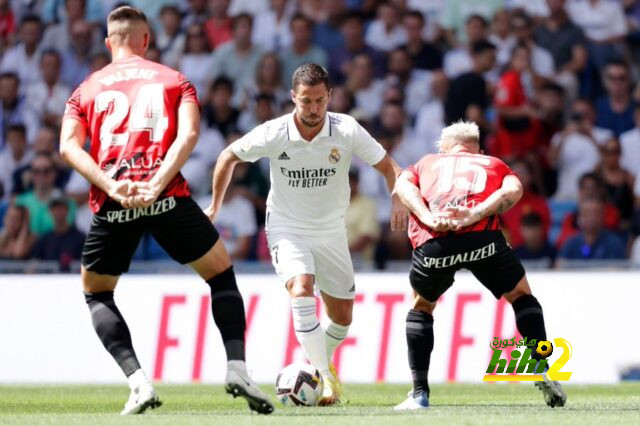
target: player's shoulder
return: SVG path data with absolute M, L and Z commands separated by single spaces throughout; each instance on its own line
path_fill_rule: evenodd
M 331 127 L 333 132 L 334 128 L 337 133 L 344 136 L 351 135 L 355 130 L 360 125 L 355 118 L 347 114 L 333 112 L 327 111 L 327 118 Z
M 285 114 L 281 116 L 267 121 L 259 126 L 258 127 L 264 135 L 267 141 L 287 138 L 288 132 L 288 125 L 290 114 Z

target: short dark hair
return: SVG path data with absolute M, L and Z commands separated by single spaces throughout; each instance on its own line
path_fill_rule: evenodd
M 542 226 L 542 219 L 541 217 L 538 213 L 532 212 L 522 216 L 521 221 L 521 226 L 528 227 L 537 227 Z
M 292 76 L 292 87 L 295 92 L 298 85 L 303 84 L 309 86 L 314 86 L 320 84 L 324 84 L 328 91 L 330 87 L 328 72 L 320 65 L 312 63 L 307 63 L 298 67 L 294 72 Z
M 609 67 L 610 66 L 617 66 L 625 68 L 625 70 L 629 71 L 629 64 L 625 61 L 621 59 L 611 59 L 606 63 L 605 68 L 605 69 Z
M 162 7 L 158 15 L 158 16 L 162 16 L 166 13 L 172 13 L 179 16 L 179 17 L 183 16 L 180 10 L 176 5 L 172 4 L 167 4 L 163 6 Z
M 227 77 L 225 76 L 218 76 L 212 83 L 210 87 L 210 89 L 212 92 L 222 88 L 222 89 L 226 89 L 231 93 L 233 93 L 234 87 L 233 81 Z
M 23 136 L 21 137 L 26 137 L 26 128 L 24 124 L 20 123 L 16 123 L 8 126 L 7 130 L 7 134 L 10 132 L 15 132 L 19 133 Z
M 551 82 L 547 82 L 541 87 L 541 91 L 548 91 L 552 92 L 561 97 L 565 95 L 565 91 L 564 88 L 556 83 Z
M 20 26 L 22 26 L 28 23 L 35 23 L 39 25 L 43 24 L 42 23 L 42 20 L 37 15 L 33 14 L 28 14 L 23 17 L 20 22 Z
M 235 29 L 239 22 L 243 20 L 247 20 L 252 27 L 253 25 L 253 16 L 247 13 L 243 12 L 232 17 L 232 28 Z
M 472 46 L 471 50 L 473 55 L 475 55 L 483 53 L 488 50 L 495 50 L 496 46 L 492 43 L 486 40 L 481 40 L 472 44 Z
M 472 14 L 467 17 L 465 24 L 469 24 L 471 21 L 476 20 L 480 22 L 483 26 L 485 28 L 487 28 L 489 23 L 485 17 L 479 14 Z
M 416 10 L 409 10 L 404 14 L 403 18 L 408 17 L 413 17 L 419 19 L 424 25 L 425 20 L 424 16 L 420 11 Z
M 305 15 L 299 12 L 297 12 L 291 17 L 290 22 L 290 26 L 292 26 L 294 22 L 294 21 L 299 20 L 304 21 L 308 27 L 312 28 L 313 26 L 313 21 Z
M 5 73 L 0 73 L 0 80 L 7 79 L 11 79 L 15 81 L 18 85 L 20 82 L 20 80 L 18 76 L 15 72 L 3 72 Z
M 131 6 L 120 6 L 109 13 L 107 20 L 107 24 L 118 21 L 140 21 L 148 23 L 145 13 L 139 9 L 135 8 Z

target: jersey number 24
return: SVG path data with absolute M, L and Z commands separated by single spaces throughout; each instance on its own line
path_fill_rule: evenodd
M 105 150 L 112 146 L 124 146 L 128 142 L 130 132 L 148 131 L 151 142 L 157 142 L 161 141 L 168 126 L 168 119 L 164 112 L 164 85 L 160 83 L 141 85 L 136 95 L 131 112 L 128 96 L 120 90 L 110 90 L 99 93 L 95 99 L 95 111 L 99 113 L 108 110 L 109 106 L 113 101 L 113 107 L 110 113 L 105 117 L 100 129 L 100 137 L 101 149 Z M 114 133 L 115 128 L 119 128 L 129 113 L 128 129 L 119 133 Z

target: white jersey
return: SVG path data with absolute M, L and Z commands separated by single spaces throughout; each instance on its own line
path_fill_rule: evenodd
M 322 234 L 332 230 L 345 230 L 344 218 L 350 197 L 348 174 L 353 154 L 372 166 L 383 160 L 386 152 L 354 118 L 343 114 L 328 112 L 323 127 L 317 136 L 310 142 L 303 140 L 294 122 L 293 113 L 282 116 L 258 126 L 230 146 L 232 150 L 240 160 L 253 162 L 263 157 L 269 158 L 271 187 L 267 201 L 267 228 L 280 227 L 312 233 Z

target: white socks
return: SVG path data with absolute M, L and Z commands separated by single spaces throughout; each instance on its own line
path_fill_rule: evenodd
M 149 383 L 149 381 L 144 372 L 142 369 L 138 369 L 128 377 L 129 388 L 133 390 L 138 388 L 141 384 L 145 383 Z
M 322 324 L 325 334 L 325 338 L 327 353 L 327 358 L 329 362 L 331 362 L 335 349 L 339 346 L 347 335 L 349 328 L 349 326 L 340 325 L 334 322 L 327 316 L 323 318 Z
M 316 301 L 315 297 L 300 297 L 291 299 L 293 326 L 298 340 L 302 347 L 307 358 L 314 367 L 318 370 L 323 377 L 329 375 L 329 367 L 327 355 L 327 350 L 324 331 L 320 326 L 316 313 Z

